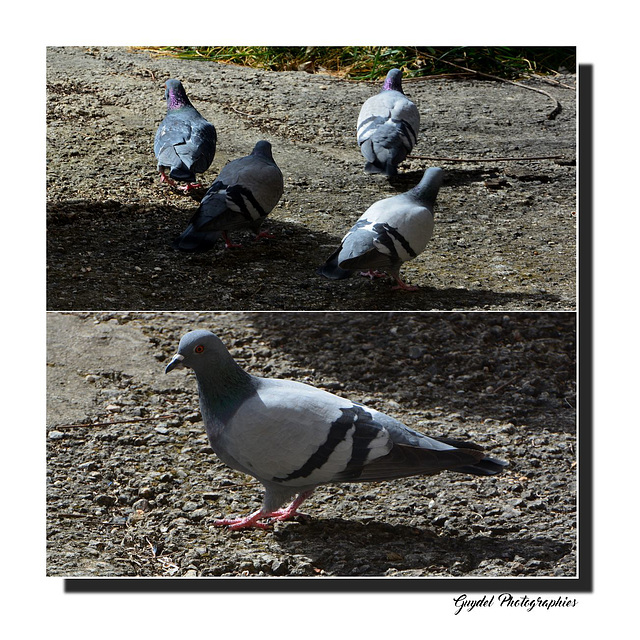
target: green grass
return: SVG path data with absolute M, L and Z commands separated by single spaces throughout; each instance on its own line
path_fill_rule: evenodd
M 376 80 L 384 77 L 389 70 L 395 67 L 403 69 L 406 78 L 439 75 L 457 75 L 465 73 L 459 67 L 504 78 L 518 78 L 532 73 L 547 74 L 557 73 L 562 68 L 572 72 L 576 70 L 576 47 L 158 47 L 151 49 L 157 53 L 188 59 L 209 60 L 277 71 L 306 68 L 318 72 L 324 72 L 355 80 Z

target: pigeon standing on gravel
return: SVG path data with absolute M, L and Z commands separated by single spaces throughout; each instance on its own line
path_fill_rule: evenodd
M 252 376 L 239 366 L 218 337 L 209 331 L 197 330 L 185 334 L 180 341 L 178 351 L 166 367 L 165 372 L 184 367 L 192 368 L 197 378 L 201 413 L 212 449 L 224 463 L 259 480 L 266 489 L 262 508 L 246 517 L 217 519 L 213 524 L 238 529 L 249 527 L 267 527 L 262 519 L 288 520 L 297 514 L 297 509 L 318 485 L 343 482 L 381 481 L 416 475 L 430 475 L 446 470 L 483 476 L 498 474 L 508 463 L 486 456 L 477 444 L 442 438 L 431 438 L 409 428 L 392 417 L 303 383 Z M 282 508 L 293 496 L 297 496 L 289 506 Z
M 192 106 L 181 82 L 175 79 L 170 79 L 165 82 L 165 95 L 167 106 L 167 114 L 157 130 L 154 142 L 154 151 L 158 162 L 157 166 L 162 180 L 176 187 L 176 181 L 187 182 L 187 186 L 177 187 L 187 191 L 202 186 L 196 183 L 196 174 L 202 174 L 208 169 L 212 162 L 215 154 L 217 137 L 215 128 Z M 169 169 L 169 176 L 165 174 Z
M 415 290 L 419 288 L 405 283 L 399 278 L 399 269 L 403 263 L 414 258 L 423 251 L 432 235 L 434 224 L 433 210 L 437 195 L 443 179 L 443 171 L 439 168 L 431 168 L 426 170 L 419 184 L 408 192 L 378 201 L 367 210 L 344 237 L 339 247 L 317 271 L 329 279 L 342 279 L 350 276 L 354 269 L 382 270 L 392 276 L 398 282 L 394 289 Z M 370 271 L 363 275 L 375 276 L 382 275 L 376 271 Z
M 389 177 L 397 176 L 397 167 L 405 159 L 415 145 L 420 124 L 420 116 L 416 105 L 403 94 L 401 80 L 403 71 L 393 68 L 387 75 L 381 92 L 366 101 L 361 109 L 357 123 L 357 140 L 363 156 L 367 161 L 365 165 L 365 172 L 370 174 L 381 173 Z
M 259 237 L 270 237 L 267 232 L 259 232 L 261 225 L 266 217 L 276 205 L 283 193 L 284 187 L 283 176 L 273 158 L 271 144 L 263 139 L 257 143 L 250 155 L 234 160 L 224 166 L 215 182 L 211 185 L 185 231 L 172 244 L 173 248 L 185 251 L 205 251 L 211 249 L 221 235 L 227 248 L 242 246 L 232 244 L 227 232 L 240 229 L 251 229 Z

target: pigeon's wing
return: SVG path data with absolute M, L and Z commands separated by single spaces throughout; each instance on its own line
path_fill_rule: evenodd
M 168 114 L 159 127 L 154 142 L 154 151 L 158 160 L 158 166 L 171 167 L 170 177 L 177 180 L 195 180 L 195 173 L 203 173 L 210 166 L 215 154 L 216 144 L 216 129 L 194 110 L 192 114 L 191 110 Z
M 415 144 L 419 130 L 420 118 L 417 106 L 403 94 L 396 91 L 384 91 L 367 100 L 362 107 L 357 122 L 357 142 L 361 145 L 375 133 L 383 124 L 390 124 L 400 131 L 404 146 L 410 150 Z
M 237 185 L 242 188 L 238 192 L 244 194 L 247 206 L 251 205 L 257 209 L 261 209 L 267 215 L 276 205 L 284 192 L 284 185 L 282 173 L 275 163 L 259 156 L 251 155 L 235 163 L 231 163 L 224 168 L 220 175 L 220 180 L 230 185 Z
M 418 474 L 428 474 L 464 466 L 472 466 L 486 456 L 479 449 L 462 448 L 430 438 L 410 429 L 389 416 L 308 385 L 291 381 L 263 380 L 255 394 L 243 402 L 228 421 L 214 448 L 221 447 L 223 456 L 229 456 L 237 462 L 237 466 L 265 482 L 304 487 L 331 482 L 384 480 Z
M 157 131 L 154 141 L 154 150 L 158 163 L 158 167 L 169 167 L 173 170 L 175 167 L 179 172 L 189 174 L 189 166 L 184 163 L 177 149 L 186 145 L 191 136 L 191 126 L 189 122 L 175 114 L 168 114 L 161 123 Z
M 375 410 L 367 409 L 373 421 L 388 432 L 392 447 L 388 454 L 376 458 L 363 465 L 353 465 L 335 477 L 333 481 L 347 481 L 351 482 L 387 480 L 415 475 L 431 475 L 448 469 L 460 471 L 464 468 L 470 473 L 477 473 L 471 470 L 486 457 L 479 446 L 474 444 L 440 438 L 432 438 L 411 429 L 397 420 Z
M 185 163 L 190 162 L 191 169 L 196 173 L 203 173 L 210 167 L 215 155 L 217 136 L 214 126 L 207 121 L 201 115 L 192 123 L 191 136 L 188 140 L 184 150 L 179 146 L 177 150 Z
M 338 263 L 342 269 L 383 269 L 401 264 L 416 257 L 425 247 L 433 231 L 433 217 L 429 210 L 401 195 L 375 202 L 348 233 L 343 240 Z
M 329 279 L 334 280 L 346 279 L 352 275 L 352 270 L 340 268 L 339 263 L 340 255 L 343 248 L 342 243 L 331 255 L 324 264 L 317 268 L 317 273 L 324 276 Z
M 211 444 L 217 452 L 220 447 L 223 456 L 230 456 L 244 469 L 262 481 L 282 483 L 291 486 L 307 486 L 330 482 L 357 459 L 363 464 L 388 453 L 392 446 L 388 432 L 373 421 L 367 410 L 349 401 L 308 385 L 291 381 L 262 379 L 255 394 L 240 405 L 227 423 L 219 438 Z
M 387 248 L 387 244 L 390 242 L 389 235 L 385 228 L 384 223 L 376 223 L 366 219 L 360 219 L 343 239 L 337 261 L 339 268 L 344 270 L 367 269 L 385 269 L 401 263 L 394 252 Z
M 418 109 L 404 94 L 396 91 L 384 91 L 365 102 L 360 112 L 357 127 L 357 141 L 366 160 L 368 172 L 383 172 L 394 176 L 398 164 L 403 161 L 416 143 L 420 121 Z
M 207 227 L 228 231 L 247 227 L 257 231 L 265 218 L 277 204 L 283 193 L 283 179 L 282 174 L 276 165 L 255 156 L 247 156 L 225 166 L 217 181 L 224 187 L 225 203 L 225 211 L 218 206 L 215 211 L 208 213 Z M 208 206 L 204 198 L 202 204 Z
M 211 185 L 182 235 L 172 243 L 173 248 L 189 251 L 206 251 L 213 247 L 222 232 L 226 232 L 249 228 L 257 233 L 263 221 L 278 202 L 283 192 L 283 176 L 276 164 L 251 155 L 233 161 L 225 165 L 215 182 Z

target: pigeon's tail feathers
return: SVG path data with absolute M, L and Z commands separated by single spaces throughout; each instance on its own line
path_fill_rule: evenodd
M 365 173 L 370 174 L 382 174 L 388 177 L 394 177 L 398 174 L 397 166 L 404 158 L 406 154 L 402 155 L 397 146 L 389 145 L 386 140 L 380 141 L 376 135 L 364 141 L 361 148 L 364 156 L 367 161 L 365 165 Z
M 463 466 L 472 468 L 485 457 L 482 452 L 475 449 L 440 449 L 396 443 L 388 454 L 361 467 L 346 470 L 335 478 L 337 481 L 358 482 L 379 481 L 388 480 L 418 475 L 431 475 L 450 469 L 457 471 Z
M 384 163 L 377 161 L 371 162 L 367 162 L 364 169 L 366 174 L 382 174 L 388 177 L 394 177 L 398 174 L 397 168 L 389 159 Z
M 327 278 L 333 280 L 338 280 L 347 278 L 352 275 L 352 270 L 344 269 L 339 266 L 339 257 L 342 247 L 341 245 L 327 260 L 324 264 L 317 268 L 317 273 Z
M 484 456 L 473 464 L 461 466 L 454 469 L 457 472 L 485 476 L 495 475 L 503 471 L 509 464 L 505 461 L 495 458 Z M 482 447 L 474 443 L 466 441 L 462 441 L 445 437 L 435 437 L 434 439 L 446 444 L 463 449 L 471 449 L 482 453 Z
M 221 235 L 221 231 L 200 231 L 196 229 L 194 225 L 190 223 L 182 234 L 171 243 L 172 249 L 188 252 L 204 252 L 213 248 Z
M 169 175 L 173 180 L 187 182 L 195 182 L 196 178 L 196 174 L 185 165 L 181 163 L 181 164 L 172 167 Z
M 508 466 L 508 462 L 496 458 L 486 457 L 472 465 L 468 465 L 454 469 L 456 472 L 482 476 L 489 476 L 499 474 Z

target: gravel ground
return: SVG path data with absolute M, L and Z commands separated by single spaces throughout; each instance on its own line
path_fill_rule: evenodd
M 537 77 L 515 85 L 495 81 L 432 79 L 405 83 L 405 91 L 421 110 L 422 125 L 414 156 L 485 159 L 466 163 L 412 159 L 404 163 L 395 181 L 363 174 L 363 161 L 355 141 L 355 125 L 361 104 L 380 89 L 380 82 L 370 84 L 300 71 L 269 72 L 200 61 L 182 61 L 123 48 L 52 47 L 47 49 L 47 115 L 48 309 L 53 310 L 508 310 L 575 310 L 576 113 L 575 76 L 564 76 L 554 87 Z M 180 77 L 195 105 L 218 128 L 218 152 L 203 181 L 208 186 L 227 161 L 249 153 L 258 139 L 269 139 L 285 178 L 285 194 L 265 225 L 277 238 L 255 242 L 245 236 L 243 250 L 223 250 L 223 245 L 205 254 L 184 254 L 170 250 L 169 242 L 182 231 L 201 198 L 178 194 L 158 182 L 152 148 L 154 133 L 165 112 L 163 81 L 170 77 Z M 441 165 L 447 175 L 437 203 L 435 235 L 423 255 L 403 267 L 403 278 L 422 289 L 416 293 L 392 291 L 388 279 L 372 281 L 359 277 L 331 283 L 314 272 L 369 204 L 415 186 L 427 166 Z M 561 101 L 563 111 L 554 119 L 546 118 L 553 108 L 552 100 L 523 86 L 545 90 Z M 561 156 L 556 159 L 503 162 L 495 158 Z
M 47 574 L 51 576 L 333 576 L 537 576 L 576 576 L 576 440 L 575 313 L 216 313 L 88 312 L 47 314 Z M 311 520 L 276 523 L 271 529 L 230 532 L 209 525 L 217 516 L 245 514 L 259 506 L 262 490 L 253 480 L 222 465 L 210 449 L 199 414 L 195 379 L 190 372 L 163 375 L 163 369 L 185 331 L 199 327 L 216 331 L 242 365 L 254 374 L 301 380 L 373 406 L 428 434 L 471 439 L 511 464 L 505 473 L 488 479 L 448 473 L 381 483 L 322 486 L 305 505 Z

